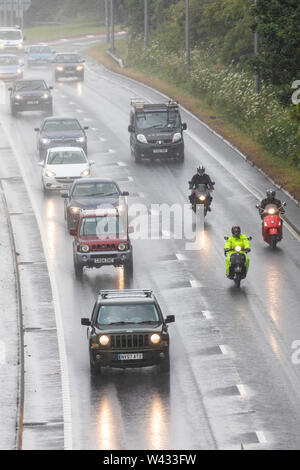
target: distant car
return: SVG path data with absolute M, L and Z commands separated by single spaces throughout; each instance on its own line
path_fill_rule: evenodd
M 33 45 L 28 47 L 26 51 L 27 57 L 27 62 L 28 68 L 35 66 L 45 65 L 49 66 L 51 64 L 55 54 L 48 45 L 40 44 L 42 45 Z
M 86 178 L 91 175 L 91 166 L 94 162 L 88 160 L 83 150 L 78 148 L 67 147 L 56 148 L 48 149 L 47 155 L 44 162 L 39 162 L 39 164 L 42 168 L 42 180 L 44 191 L 66 189 L 70 187 L 75 179 Z
M 54 87 L 48 86 L 44 80 L 34 80 L 19 80 L 14 83 L 13 87 L 9 87 L 10 95 L 10 103 L 12 115 L 16 116 L 18 112 L 27 111 L 42 111 L 52 116 L 53 111 L 53 101 L 51 91 Z
M 23 40 L 24 40 L 22 32 L 20 28 L 16 27 L 0 27 L 0 52 L 8 53 L 12 53 L 16 54 L 23 53 L 24 49 Z
M 89 179 L 83 179 L 75 180 L 71 188 L 69 193 L 61 193 L 65 201 L 64 206 L 64 213 L 68 230 L 78 227 L 77 226 L 81 210 L 94 209 L 105 206 L 114 207 L 127 207 L 123 197 L 130 195 L 128 192 L 122 192 L 115 181 L 108 179 L 93 178 Z
M 133 256 L 132 245 L 129 236 L 130 230 L 128 226 L 128 217 L 127 212 L 121 211 L 117 208 L 102 208 L 83 211 L 80 212 L 79 220 L 76 228 L 70 230 L 70 234 L 74 236 L 73 249 L 74 270 L 77 278 L 81 278 L 84 268 L 100 268 L 104 266 L 124 267 L 125 271 L 125 276 L 131 278 L 133 271 Z
M 100 291 L 92 312 L 91 318 L 81 318 L 81 324 L 88 327 L 87 332 L 89 347 L 90 368 L 92 374 L 101 374 L 101 368 L 106 366 L 118 368 L 131 368 L 159 365 L 161 372 L 168 372 L 170 368 L 169 353 L 169 341 L 168 324 L 175 322 L 175 316 L 171 315 L 164 317 L 157 299 L 151 290 L 139 290 L 129 289 L 125 290 Z
M 83 149 L 86 155 L 87 153 L 87 137 L 85 131 L 89 128 L 86 126 L 82 127 L 78 120 L 74 118 L 54 117 L 44 119 L 41 128 L 35 128 L 37 135 L 37 146 L 41 159 L 45 158 L 48 149 L 54 147 L 79 147 Z
M 18 56 L 10 54 L 2 55 L 0 53 L 0 79 L 3 80 L 11 80 L 11 81 L 24 78 L 23 77 L 23 66 L 24 64 L 22 62 L 20 63 Z
M 61 78 L 76 78 L 80 81 L 84 81 L 84 64 L 85 60 L 81 58 L 78 54 L 74 53 L 57 53 L 53 59 L 54 73 L 54 77 L 56 82 Z

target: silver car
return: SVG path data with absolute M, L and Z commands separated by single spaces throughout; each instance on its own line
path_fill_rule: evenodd
M 0 79 L 5 80 L 11 80 L 22 79 L 23 77 L 23 63 L 20 63 L 18 56 L 10 54 L 10 55 L 6 54 L 8 55 L 0 55 Z

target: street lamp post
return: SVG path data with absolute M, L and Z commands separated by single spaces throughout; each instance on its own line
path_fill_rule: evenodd
M 149 45 L 149 15 L 148 4 L 148 0 L 144 0 L 144 44 L 147 49 Z
M 188 77 L 190 74 L 190 27 L 189 8 L 189 0 L 185 0 L 185 17 L 186 23 L 185 28 L 185 32 L 186 60 L 186 73 Z
M 109 0 L 105 0 L 105 17 L 106 35 L 106 42 L 109 43 L 110 41 L 110 29 L 109 12 Z
M 114 52 L 115 50 L 115 43 L 114 22 L 115 21 L 114 16 L 114 0 L 111 0 L 111 51 Z
M 254 92 L 258 94 L 260 91 L 260 74 L 258 62 L 259 54 L 259 40 L 258 23 L 258 19 L 256 15 L 255 19 L 256 27 L 255 25 L 254 42 L 254 49 L 255 61 L 254 82 Z M 257 0 L 255 0 L 255 5 L 257 5 Z

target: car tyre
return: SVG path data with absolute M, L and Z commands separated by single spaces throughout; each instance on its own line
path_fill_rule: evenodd
M 77 279 L 81 279 L 83 274 L 83 266 L 78 264 L 75 261 L 74 264 L 75 275 Z
M 133 256 L 131 256 L 129 260 L 129 261 L 126 262 L 124 266 L 125 271 L 125 275 L 131 278 L 133 275 Z
M 95 377 L 99 377 L 101 374 L 101 366 L 95 364 L 91 359 L 90 357 L 90 369 L 91 375 Z
M 137 164 L 141 163 L 141 158 L 136 151 L 134 151 L 134 155 L 135 163 L 137 163 Z

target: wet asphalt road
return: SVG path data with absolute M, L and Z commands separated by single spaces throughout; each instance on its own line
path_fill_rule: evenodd
M 122 270 L 109 267 L 85 272 L 82 281 L 75 280 L 72 257 L 72 240 L 67 232 L 63 214 L 63 201 L 57 193 L 45 198 L 42 189 L 34 129 L 41 123 L 42 115 L 38 113 L 26 113 L 15 119 L 10 116 L 8 105 L 1 108 L 1 114 L 22 160 L 23 171 L 34 199 L 46 241 L 50 270 L 55 277 L 63 323 L 69 372 L 72 419 L 72 441 L 74 449 L 168 449 L 239 448 L 241 443 L 250 448 L 300 448 L 300 366 L 292 364 L 292 342 L 300 339 L 300 257 L 299 242 L 286 229 L 282 243 L 274 253 L 261 241 L 260 220 L 255 209 L 256 199 L 250 191 L 260 194 L 270 185 L 263 177 L 190 116 L 183 114 L 183 120 L 189 122 L 186 137 L 186 159 L 184 164 L 173 162 L 146 162 L 137 166 L 130 156 L 128 131 L 130 98 L 136 96 L 159 102 L 161 98 L 155 92 L 116 76 L 89 61 L 84 84 L 68 81 L 54 85 L 54 111 L 56 115 L 77 116 L 83 124 L 89 125 L 89 158 L 96 161 L 92 175 L 117 179 L 122 189 L 130 191 L 129 204 L 139 202 L 149 206 L 153 203 L 186 204 L 188 182 L 199 162 L 205 165 L 216 184 L 212 213 L 206 218 L 203 249 L 195 251 L 185 251 L 185 242 L 180 240 L 134 241 L 134 275 L 132 281 L 126 280 Z M 176 314 L 176 324 L 170 326 L 171 342 L 171 377 L 161 376 L 155 368 L 140 370 L 106 370 L 100 380 L 93 381 L 90 377 L 85 327 L 80 326 L 80 318 L 89 316 L 99 288 L 121 288 L 125 287 L 153 288 L 162 304 L 165 314 Z M 253 236 L 249 276 L 239 291 L 225 278 L 224 237 L 234 223 L 240 224 L 244 233 Z M 52 84 L 52 74 L 44 69 L 27 71 L 25 76 L 42 77 Z M 57 46 L 66 49 L 85 47 L 83 40 L 80 44 Z

